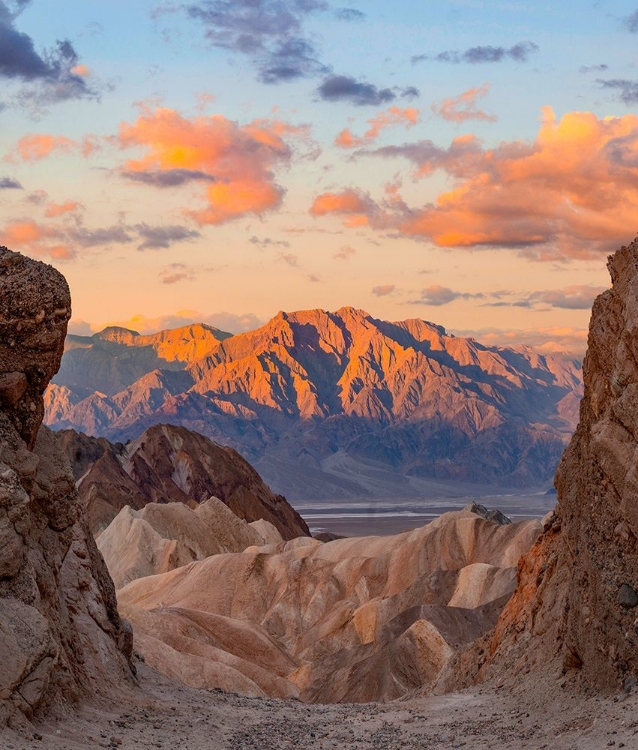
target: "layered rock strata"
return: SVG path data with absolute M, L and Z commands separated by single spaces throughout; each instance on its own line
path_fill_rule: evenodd
M 194 687 L 215 688 L 256 696 L 295 697 L 311 702 L 361 702 L 396 699 L 415 689 L 431 689 L 458 651 L 491 630 L 516 584 L 516 563 L 531 546 L 541 529 L 540 520 L 504 525 L 466 510 L 446 514 L 425 527 L 394 536 L 340 539 L 325 544 L 307 537 L 248 549 L 238 554 L 218 554 L 160 575 L 138 578 L 117 592 L 120 610 L 133 624 L 136 647 L 153 667 Z
M 132 644 L 130 630 L 119 618 L 112 581 L 84 520 L 70 468 L 53 435 L 45 428 L 38 432 L 43 414 L 43 392 L 59 365 L 71 310 L 69 289 L 63 277 L 52 268 L 0 247 L 0 726 L 19 723 L 34 715 L 95 693 L 132 678 L 129 660 Z
M 57 434 L 70 461 L 77 483 L 79 495 L 85 505 L 90 527 L 94 534 L 102 532 L 125 506 L 140 511 L 146 504 L 177 502 L 194 507 L 214 496 L 221 500 L 238 517 L 248 522 L 264 520 L 274 525 L 285 540 L 309 535 L 309 527 L 283 496 L 273 493 L 253 467 L 232 448 L 219 445 L 202 435 L 182 427 L 165 424 L 151 427 L 135 440 L 126 444 L 112 444 L 102 438 L 94 438 L 68 429 Z

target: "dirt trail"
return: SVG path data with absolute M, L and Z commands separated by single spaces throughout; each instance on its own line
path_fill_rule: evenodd
M 501 750 L 533 749 L 538 750 L 592 750 L 610 747 L 638 749 L 638 692 L 589 697 L 571 695 L 554 680 L 527 679 L 514 690 L 491 687 L 443 696 L 416 697 L 388 704 L 343 705 L 309 705 L 294 701 L 252 699 L 220 692 L 191 689 L 167 679 L 138 662 L 141 688 L 110 705 L 87 707 L 63 720 L 33 727 L 36 735 L 31 737 L 8 730 L 0 735 L 1 750 L 83 750 L 91 748 L 198 750 L 287 750 L 291 749 L 343 750 L 418 748 L 457 748 Z

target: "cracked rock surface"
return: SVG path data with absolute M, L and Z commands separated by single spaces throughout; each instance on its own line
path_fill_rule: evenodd
M 42 393 L 58 369 L 71 310 L 69 289 L 62 275 L 51 267 L 0 247 L 0 727 L 24 725 L 25 719 L 40 716 L 85 696 L 107 690 L 109 686 L 131 680 L 129 630 L 119 619 L 112 582 L 85 523 L 68 462 L 48 429 L 40 429 L 43 413 Z

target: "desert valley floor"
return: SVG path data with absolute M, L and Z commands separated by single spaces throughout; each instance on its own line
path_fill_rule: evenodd
M 514 689 L 496 683 L 467 691 L 439 696 L 414 696 L 387 704 L 306 705 L 297 701 L 266 700 L 193 689 L 169 680 L 137 660 L 141 688 L 116 701 L 101 701 L 99 705 L 88 706 L 58 721 L 35 727 L 31 737 L 9 731 L 2 736 L 2 750 L 82 750 L 86 748 L 195 750 L 379 750 L 465 748 L 469 750 L 599 750 L 608 747 L 638 749 L 638 690 L 612 695 L 576 696 L 552 676 L 523 678 Z

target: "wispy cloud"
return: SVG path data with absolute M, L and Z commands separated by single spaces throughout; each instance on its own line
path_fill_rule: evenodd
M 434 54 L 422 54 L 413 56 L 410 61 L 415 64 L 426 60 L 440 62 L 457 64 L 461 63 L 474 64 L 497 63 L 509 60 L 517 62 L 527 62 L 530 56 L 539 50 L 539 46 L 530 41 L 522 41 L 509 48 L 498 46 L 475 46 L 462 51 L 456 50 L 448 50 Z
M 419 90 L 413 86 L 402 88 L 397 87 L 389 88 L 380 88 L 373 84 L 345 75 L 333 75 L 326 77 L 316 91 L 322 100 L 332 102 L 348 102 L 356 106 L 379 106 L 393 101 L 398 98 L 412 99 L 419 96 Z
M 638 103 L 638 81 L 626 79 L 598 79 L 597 82 L 602 88 L 616 91 L 618 99 L 629 106 Z
M 356 255 L 356 249 L 350 246 L 345 245 L 341 247 L 333 256 L 335 259 L 344 261 L 349 259 Z
M 29 105 L 45 105 L 63 101 L 96 96 L 96 92 L 88 86 L 85 77 L 88 73 L 88 69 L 80 64 L 78 55 L 68 39 L 58 41 L 54 47 L 41 53 L 37 51 L 34 41 L 28 34 L 19 30 L 16 25 L 23 10 L 30 4 L 30 0 L 20 0 L 12 5 L 7 2 L 0 0 L 0 78 L 10 81 L 17 81 L 25 85 L 17 93 L 15 102 Z
M 7 176 L 3 176 L 5 177 L 0 177 L 0 190 L 4 190 L 17 189 L 22 190 L 23 188 L 22 184 L 17 180 Z
M 419 120 L 420 110 L 415 108 L 408 108 L 402 109 L 398 107 L 390 107 L 388 110 L 381 112 L 367 121 L 369 126 L 363 136 L 359 137 L 354 135 L 349 128 L 342 130 L 335 139 L 335 145 L 344 148 L 354 148 L 372 143 L 378 138 L 383 131 L 392 126 L 399 125 L 409 128 L 417 124 Z
M 373 287 L 371 291 L 374 296 L 381 297 L 390 295 L 397 290 L 395 284 L 385 284 Z
M 432 105 L 433 111 L 445 120 L 457 123 L 461 123 L 471 120 L 479 120 L 489 122 L 495 122 L 497 117 L 478 108 L 477 104 L 477 100 L 484 98 L 489 92 L 490 84 L 486 82 L 483 86 L 471 88 L 457 96 L 443 99 L 440 103 L 436 103 Z

